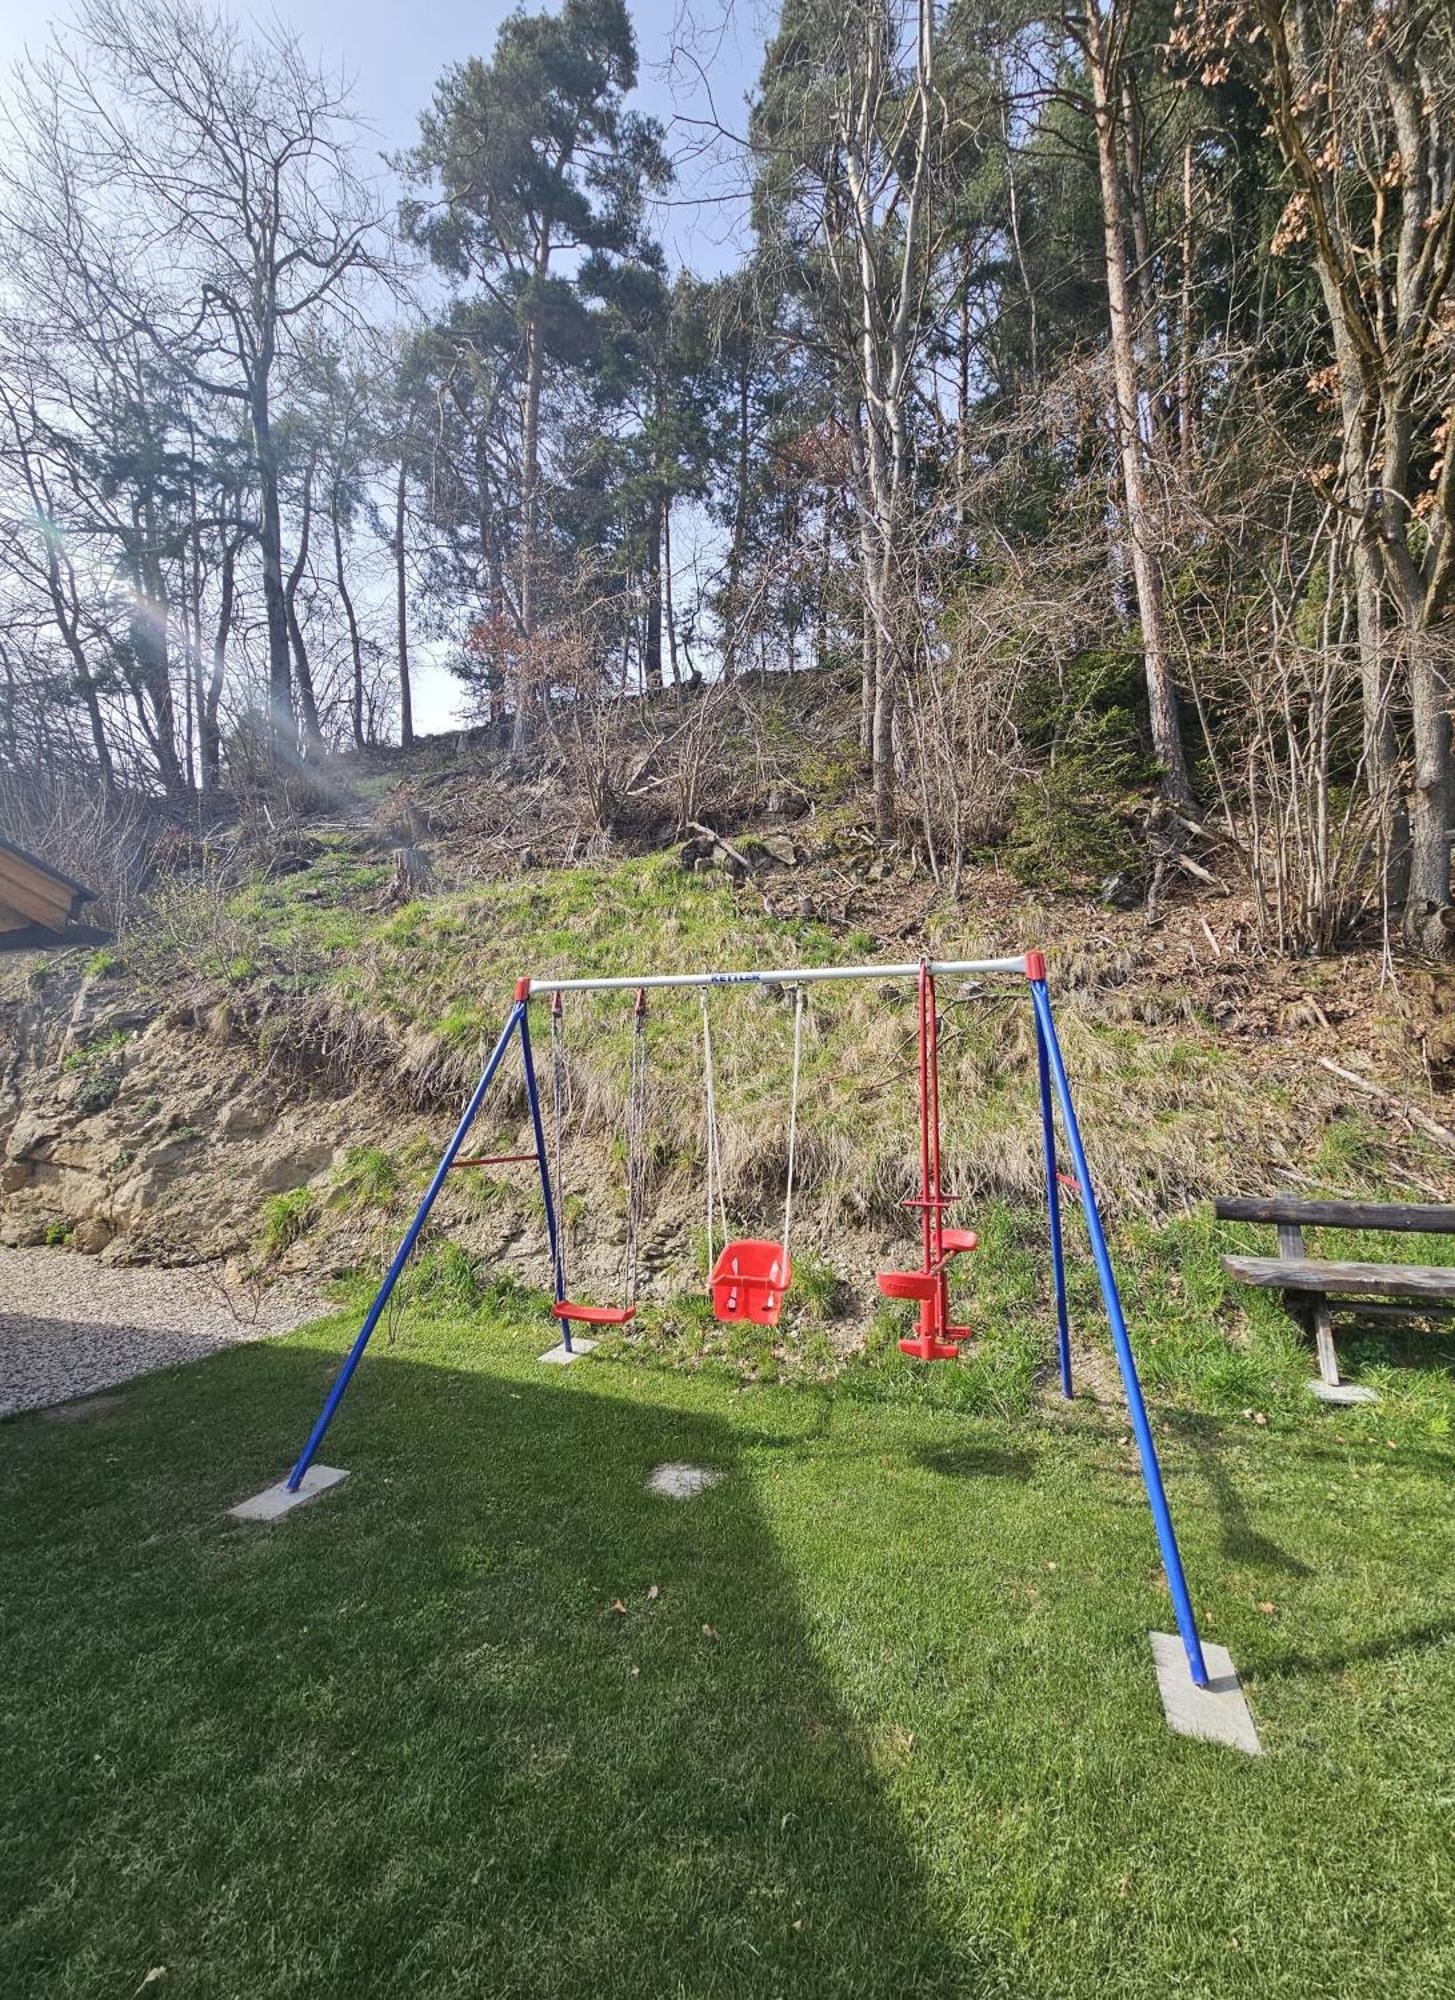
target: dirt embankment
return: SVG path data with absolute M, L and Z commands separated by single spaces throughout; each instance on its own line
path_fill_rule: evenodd
M 679 849 L 683 869 L 718 871 L 746 929 L 808 921 L 877 957 L 908 961 L 971 929 L 996 951 L 1047 945 L 1072 1059 L 1081 1065 L 1113 1194 L 1124 1159 L 1140 1178 L 1142 1207 L 1172 1206 L 1228 1186 L 1303 1185 L 1318 1137 L 1345 1108 L 1358 1109 L 1383 1135 L 1382 1173 L 1429 1198 L 1449 1198 L 1455 1151 L 1431 1132 L 1455 1127 L 1455 976 L 1407 966 L 1391 978 L 1374 948 L 1324 962 L 1284 960 L 1258 946 L 1248 912 L 1232 898 L 1186 892 L 1155 919 L 1092 897 L 1031 895 L 993 864 L 968 873 L 953 898 L 912 852 L 887 852 L 840 824 L 830 839 L 801 803 L 746 828 L 695 832 Z M 116 1262 L 275 1264 L 317 1271 L 377 1262 L 390 1247 L 473 1079 L 473 1061 L 440 1040 L 341 1001 L 264 980 L 227 988 L 181 977 L 157 991 L 78 952 L 11 963 L 0 982 L 0 1245 L 66 1244 Z M 435 894 L 503 875 L 550 881 L 550 864 L 580 855 L 568 818 L 511 819 L 500 779 L 450 772 L 408 777 L 387 789 L 365 836 L 374 857 L 407 837 Z M 519 1169 L 514 1177 L 453 1177 L 438 1214 L 440 1229 L 524 1280 L 546 1280 L 538 1203 Z M 621 1265 L 620 1165 L 610 1130 L 579 1147 L 566 1204 L 579 1276 L 609 1288 Z M 690 1167 L 692 1118 L 670 1103 L 684 1156 L 653 1185 L 642 1245 L 648 1288 L 691 1269 L 702 1216 L 700 1178 Z M 805 1245 L 831 1237 L 866 1274 L 894 1239 L 894 1217 L 827 1209 L 809 1180 L 800 1204 Z M 988 1127 L 978 1154 L 962 1128 L 957 1172 L 970 1196 L 1019 1195 L 1038 1158 L 1035 1131 L 1011 1160 L 1001 1133 Z M 356 1155 L 380 1148 L 407 1169 L 387 1190 L 361 1186 Z M 519 1090 L 500 1104 L 503 1125 L 524 1120 Z M 812 1108 L 806 1105 L 805 1158 L 813 1159 Z M 1005 1051 L 981 1056 L 985 1084 Z

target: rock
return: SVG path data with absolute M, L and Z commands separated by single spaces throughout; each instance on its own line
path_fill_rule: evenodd
M 1099 891 L 1099 900 L 1106 906 L 1128 911 L 1138 906 L 1142 900 L 1141 888 L 1132 877 L 1123 872 L 1116 872 L 1103 879 Z
M 1425 1053 L 1432 1079 L 1439 1088 L 1449 1088 L 1455 1080 L 1455 1017 L 1444 1013 L 1431 1024 L 1425 1036 Z
M 708 838 L 695 836 L 682 844 L 678 857 L 678 865 L 685 872 L 696 872 L 711 864 L 716 843 Z
M 254 1171 L 255 1184 L 261 1193 L 286 1192 L 301 1186 L 333 1161 L 335 1149 L 331 1141 L 316 1141 L 292 1145 L 260 1164 Z
M 216 1121 L 216 1130 L 221 1136 L 232 1137 L 255 1134 L 267 1130 L 274 1122 L 278 1114 L 277 1100 L 273 1093 L 267 1091 L 255 1093 L 249 1097 L 234 1099 L 224 1106 Z
M 205 1017 L 204 1027 L 209 1040 L 218 1045 L 224 1045 L 232 1039 L 235 1025 L 233 1013 L 227 1001 L 219 1001 L 209 1009 Z
M 760 847 L 770 862 L 783 867 L 793 868 L 799 865 L 801 857 L 796 843 L 786 834 L 769 833 L 755 844 Z
M 45 1157 L 60 1139 L 62 1129 L 59 1123 L 39 1112 L 22 1112 L 11 1131 L 7 1150 L 11 1160 L 32 1160 Z
M 133 1033 L 151 1023 L 157 1010 L 133 992 L 118 988 L 116 978 L 107 974 L 84 977 L 73 1001 L 66 1033 L 62 1045 L 63 1055 L 88 1046 L 109 1036 Z
M 13 1193 L 27 1185 L 32 1175 L 32 1168 L 25 1161 L 18 1161 L 7 1164 L 0 1172 L 0 1193 Z
M 713 843 L 709 865 L 724 873 L 732 882 L 740 882 L 747 877 L 748 867 L 744 859 L 721 843 Z
M 107 1248 L 115 1233 L 109 1222 L 99 1215 L 92 1215 L 79 1222 L 74 1228 L 70 1239 L 71 1247 L 89 1255 L 98 1255 Z
M 54 1230 L 58 1217 L 11 1211 L 0 1217 L 0 1244 L 14 1248 L 31 1248 L 44 1246 Z

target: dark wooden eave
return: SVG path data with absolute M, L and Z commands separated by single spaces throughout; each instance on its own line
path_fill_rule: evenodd
M 70 928 L 86 904 L 96 900 L 96 893 L 41 859 L 6 840 L 0 839 L 0 950 L 26 948 L 85 940 Z M 96 935 L 92 927 L 86 927 L 87 938 Z

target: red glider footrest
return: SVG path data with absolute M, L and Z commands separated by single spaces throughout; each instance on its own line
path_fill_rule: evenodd
M 937 1294 L 939 1279 L 934 1273 L 889 1271 L 877 1273 L 877 1283 L 881 1292 L 888 1298 L 922 1301 L 933 1298 Z
M 900 1351 L 912 1357 L 927 1361 L 940 1360 L 952 1360 L 958 1358 L 960 1344 L 971 1337 L 972 1328 L 951 1327 L 943 1330 L 940 1335 L 918 1334 L 901 1338 L 898 1343 Z
M 940 1240 L 944 1254 L 949 1255 L 972 1252 L 978 1247 L 978 1234 L 972 1229 L 946 1228 L 941 1231 Z

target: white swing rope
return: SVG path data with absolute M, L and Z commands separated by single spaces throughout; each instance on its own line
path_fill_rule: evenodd
M 806 988 L 800 984 L 795 990 L 793 1054 L 790 1099 L 786 1185 L 782 1234 L 783 1282 L 787 1284 L 791 1266 L 789 1243 L 796 1161 L 796 1137 Z
M 728 1229 L 723 1191 L 715 1089 L 715 1075 L 707 991 L 703 991 L 701 1003 L 703 1035 L 705 1117 L 706 1121 L 706 1228 L 707 1270 L 710 1278 L 715 1265 L 713 1233 L 715 1193 L 723 1241 L 727 1239 Z
M 715 1075 L 707 992 L 702 995 L 703 1048 L 706 1125 L 705 1215 L 708 1277 L 715 1267 L 713 1227 L 715 1200 L 723 1241 L 728 1237 L 716 1108 Z M 790 1269 L 789 1244 L 796 1166 L 796 1137 L 801 1068 L 806 988 L 799 984 L 795 989 L 794 1030 L 790 1096 L 787 1167 L 782 1237 L 784 1274 Z

